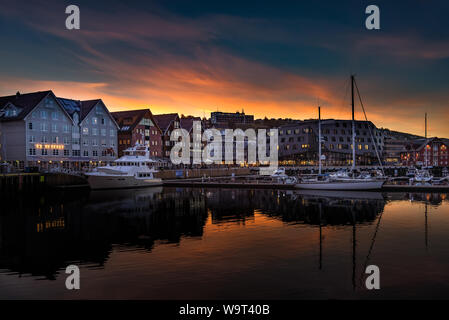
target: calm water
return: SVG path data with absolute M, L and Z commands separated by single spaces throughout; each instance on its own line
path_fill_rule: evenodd
M 339 298 L 449 298 L 449 203 L 445 194 L 376 193 L 324 194 L 305 194 L 295 191 L 167 188 L 58 194 L 23 199 L 3 199 L 0 217 L 0 298 L 113 299 L 277 299 Z M 76 291 L 65 290 L 65 267 L 71 263 L 81 267 L 81 289 Z M 372 264 L 379 266 L 381 273 L 381 290 L 365 290 L 365 266 Z

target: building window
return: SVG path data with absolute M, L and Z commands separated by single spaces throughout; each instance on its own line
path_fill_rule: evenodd
M 97 117 L 92 117 L 92 124 L 96 125 L 98 122 L 98 121 Z
M 80 156 L 80 150 L 72 150 L 72 156 Z
M 59 142 L 59 137 L 57 136 L 53 136 L 52 141 L 52 143 L 58 144 Z
M 43 119 L 47 119 L 47 111 L 45 110 L 41 110 L 40 113 L 41 118 Z
M 59 154 L 59 150 L 57 149 L 53 149 L 53 154 L 54 156 L 58 156 Z
M 102 136 L 106 136 L 106 129 L 101 129 L 101 134 Z
M 88 152 L 89 151 L 85 150 L 84 149 L 83 154 L 84 157 L 88 157 Z
M 48 140 L 46 136 L 42 136 L 41 138 L 41 142 L 45 143 L 49 141 Z
M 33 123 L 31 122 L 28 123 L 28 128 L 29 130 L 33 130 Z
M 110 135 L 111 137 L 115 136 L 115 133 L 113 129 L 110 130 Z
M 113 147 L 115 146 L 115 140 L 110 140 L 110 146 Z
M 98 129 L 97 128 L 93 128 L 92 130 L 92 134 L 94 135 L 98 135 Z
M 29 136 L 29 141 L 30 143 L 34 143 L 35 141 L 35 136 Z
M 92 145 L 94 146 L 98 146 L 97 140 L 95 139 L 92 140 Z
M 44 155 L 48 155 L 48 150 L 46 149 L 41 149 L 41 154 Z
M 36 155 L 36 149 L 32 148 L 30 148 L 29 151 L 29 155 Z
M 64 152 L 64 156 L 69 156 L 69 150 L 65 149 Z
M 102 146 L 106 146 L 106 141 L 107 140 L 103 139 L 102 138 L 101 143 Z
M 58 120 L 58 113 L 56 112 L 52 112 L 52 120 Z
M 84 135 L 88 135 L 89 134 L 89 130 L 88 127 L 83 127 L 82 131 Z
M 58 131 L 57 128 L 57 124 L 52 124 L 52 132 L 57 132 Z
M 92 153 L 94 157 L 97 157 L 98 155 L 98 151 L 97 150 L 93 150 Z
M 45 132 L 48 131 L 48 124 L 46 123 L 41 123 L 41 124 L 40 128 L 41 126 L 41 131 Z

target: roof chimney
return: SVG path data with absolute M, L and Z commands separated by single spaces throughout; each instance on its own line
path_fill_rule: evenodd
M 17 90 L 16 95 L 16 97 L 19 97 L 21 95 L 19 90 L 18 92 Z

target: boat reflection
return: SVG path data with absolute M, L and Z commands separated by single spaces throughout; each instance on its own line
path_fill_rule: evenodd
M 150 253 L 156 245 L 177 244 L 185 237 L 202 237 L 207 223 L 231 226 L 255 220 L 255 212 L 290 225 L 303 224 L 317 229 L 317 244 L 319 248 L 318 269 L 324 268 L 324 229 L 329 226 L 345 226 L 352 229 L 353 282 L 355 286 L 357 237 L 357 226 L 376 225 L 376 235 L 386 202 L 400 200 L 421 201 L 427 204 L 438 205 L 447 200 L 446 194 L 385 194 L 373 192 L 359 192 L 298 190 L 292 191 L 276 190 L 175 188 L 157 188 L 98 191 L 76 193 L 71 192 L 4 201 L 5 205 L 0 216 L 0 269 L 10 273 L 38 275 L 52 280 L 70 261 L 102 268 L 108 260 L 113 249 L 118 247 L 122 250 L 142 250 Z M 425 214 L 426 246 L 428 243 L 427 210 Z M 373 250 L 375 237 L 369 251 Z

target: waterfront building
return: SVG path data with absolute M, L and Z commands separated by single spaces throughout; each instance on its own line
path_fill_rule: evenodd
M 114 160 L 117 154 L 116 137 L 117 125 L 101 100 L 80 101 L 68 99 L 57 98 L 52 91 L 41 91 L 24 94 L 17 92 L 16 95 L 0 97 L 0 121 L 1 125 L 0 146 L 1 160 L 21 170 L 27 167 L 37 167 L 44 170 L 49 170 L 55 168 L 62 168 L 78 170 L 84 165 L 94 165 L 101 161 L 107 162 Z M 81 132 L 82 127 L 92 128 L 92 135 L 88 135 L 87 144 L 82 143 Z
M 180 129 L 180 119 L 178 113 L 172 113 L 169 114 L 154 115 L 155 122 L 161 130 L 162 134 L 162 141 L 163 145 L 162 150 L 163 154 L 162 157 L 166 158 L 170 158 L 170 152 L 175 143 L 174 141 L 170 141 L 170 137 L 171 133 L 174 129 Z
M 163 156 L 163 151 L 162 132 L 155 120 L 153 115 L 149 109 L 141 109 L 139 110 L 134 110 L 114 112 L 112 114 L 119 126 L 118 137 L 118 152 L 120 157 L 123 156 L 123 152 L 124 150 L 137 144 L 148 146 L 150 149 L 150 156 L 152 157 L 159 158 Z
M 191 145 L 190 147 L 191 151 L 190 150 L 191 163 L 193 163 L 194 154 L 201 155 L 203 147 L 206 143 L 205 141 L 202 141 L 202 135 L 204 127 L 202 119 L 199 117 L 188 116 L 186 117 L 180 117 L 180 127 L 188 132 Z
M 75 161 L 75 170 L 78 164 L 80 169 L 109 163 L 116 159 L 118 154 L 117 149 L 117 134 L 118 126 L 111 114 L 101 99 L 97 99 L 84 101 L 62 98 L 58 98 L 58 101 L 71 116 L 74 124 L 72 128 L 72 160 Z
M 383 155 L 385 164 L 390 165 L 400 165 L 402 162 L 401 158 L 401 154 L 407 151 L 407 147 L 414 141 L 424 141 L 424 137 L 419 136 L 387 129 L 381 129 L 384 136 L 384 151 Z
M 443 139 L 435 137 L 427 139 L 419 139 L 409 142 L 406 146 L 406 151 L 401 152 L 401 161 L 402 165 L 409 166 L 430 166 L 441 167 L 449 165 L 449 155 L 448 150 L 449 146 L 449 142 L 447 139 Z
M 238 123 L 250 123 L 254 122 L 254 116 L 252 115 L 246 115 L 242 109 L 242 112 L 231 113 L 221 112 L 213 112 L 212 111 L 210 120 L 212 125 L 214 125 L 218 123 L 231 123 L 229 124 Z
M 297 123 L 284 125 L 279 127 L 279 159 L 285 164 L 312 165 L 316 165 L 318 157 L 318 120 L 307 120 Z M 339 120 L 330 119 L 321 121 L 323 165 L 348 165 L 352 163 L 352 120 Z M 356 143 L 355 147 L 357 160 L 357 164 L 378 164 L 375 146 L 381 157 L 384 147 L 384 137 L 381 130 L 377 129 L 371 121 L 355 121 L 356 137 Z

